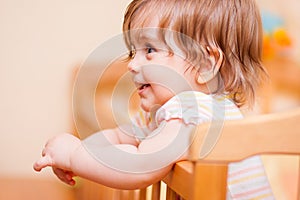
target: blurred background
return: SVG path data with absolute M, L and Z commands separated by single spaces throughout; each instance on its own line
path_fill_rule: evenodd
M 88 56 L 90 52 L 100 44 L 113 36 L 121 33 L 123 14 L 130 0 L 121 0 L 107 1 L 103 0 L 75 1 L 66 0 L 62 1 L 45 1 L 29 0 L 25 1 L 7 0 L 0 0 L 0 117 L 0 135 L 0 199 L 75 199 L 73 188 L 68 187 L 58 181 L 52 174 L 51 170 L 47 169 L 39 174 L 33 171 L 32 164 L 40 155 L 45 142 L 50 137 L 63 132 L 74 132 L 74 127 L 72 121 L 72 82 L 76 69 Z M 300 11 L 300 0 L 259 0 L 258 3 L 261 8 L 264 25 L 264 62 L 271 76 L 271 82 L 263 88 L 254 113 L 278 112 L 300 106 Z M 286 200 L 296 199 L 297 181 L 299 174 L 299 159 L 294 157 L 263 157 L 277 198 Z

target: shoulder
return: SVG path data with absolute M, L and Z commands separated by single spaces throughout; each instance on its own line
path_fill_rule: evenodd
M 238 119 L 243 117 L 238 107 L 224 95 L 208 95 L 201 92 L 191 91 L 186 91 L 177 95 L 172 98 L 167 102 L 157 111 L 156 116 L 156 120 L 158 124 L 165 120 L 167 121 L 171 119 L 177 118 L 182 119 L 183 122 L 189 124 L 194 124 L 196 125 L 205 122 L 213 120 L 223 120 Z

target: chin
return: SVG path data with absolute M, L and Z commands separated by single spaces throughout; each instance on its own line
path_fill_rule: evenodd
M 145 107 L 142 103 L 140 107 L 146 112 L 149 112 L 150 109 L 146 106 Z
M 140 107 L 145 111 L 148 112 L 152 111 L 151 110 L 152 106 L 145 104 L 141 103 Z
M 152 111 L 156 112 L 156 110 L 160 107 L 162 106 L 159 104 L 145 104 L 141 103 L 140 107 L 146 112 L 154 112 Z

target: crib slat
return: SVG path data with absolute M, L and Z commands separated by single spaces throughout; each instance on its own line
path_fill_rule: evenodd
M 167 187 L 167 191 L 166 198 L 168 200 L 176 200 L 176 196 L 177 196 L 176 192 L 169 187 Z
M 152 195 L 151 199 L 154 200 L 159 200 L 160 198 L 161 189 L 160 182 L 158 182 L 152 185 Z

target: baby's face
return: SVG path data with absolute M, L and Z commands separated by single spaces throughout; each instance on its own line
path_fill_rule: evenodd
M 128 65 L 128 68 L 132 75 L 133 82 L 136 86 L 141 102 L 141 106 L 145 111 L 149 111 L 158 105 L 162 105 L 175 95 L 181 92 L 195 89 L 196 84 L 195 81 L 195 72 L 183 56 L 182 52 L 177 48 L 175 44 L 169 41 L 167 46 L 159 36 L 161 30 L 158 28 L 145 28 L 136 31 L 134 30 L 130 33 L 132 41 L 133 55 Z M 172 53 L 170 53 L 168 46 L 172 46 Z M 169 33 L 170 39 L 173 33 Z

